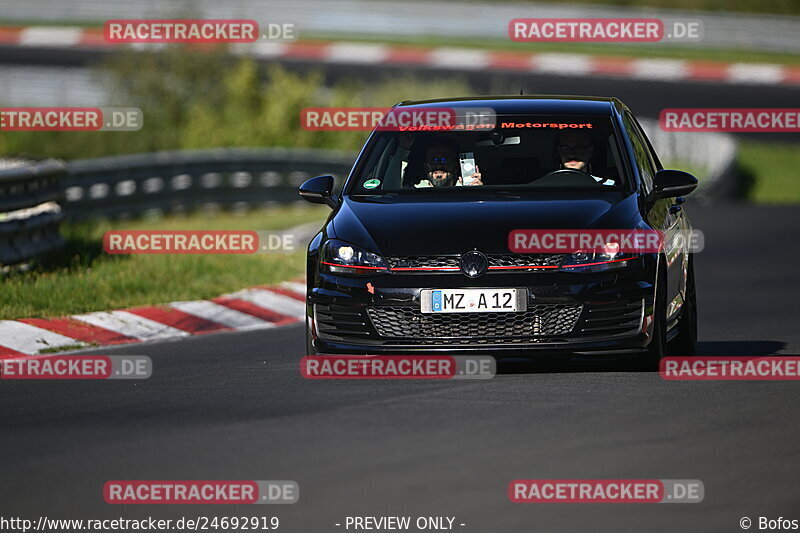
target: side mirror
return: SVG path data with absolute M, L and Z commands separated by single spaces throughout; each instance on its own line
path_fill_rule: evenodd
M 689 173 L 677 170 L 660 170 L 655 174 L 654 181 L 654 188 L 651 197 L 655 199 L 678 197 L 687 195 L 693 191 L 697 186 L 698 180 Z
M 334 184 L 334 178 L 330 175 L 325 175 L 312 178 L 304 182 L 299 188 L 299 195 L 311 203 L 326 204 L 333 208 L 337 205 L 337 201 L 332 195 Z

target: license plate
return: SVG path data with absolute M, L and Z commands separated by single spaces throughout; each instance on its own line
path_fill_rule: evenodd
M 437 289 L 433 290 L 423 290 L 421 296 L 421 313 L 470 313 L 493 312 L 511 312 L 524 311 L 526 306 L 525 291 L 521 289 Z

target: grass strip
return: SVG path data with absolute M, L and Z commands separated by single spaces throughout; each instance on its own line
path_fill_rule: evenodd
M 183 216 L 171 216 L 156 220 L 142 220 L 127 222 L 101 222 L 64 224 L 61 231 L 68 244 L 59 252 L 43 259 L 26 272 L 12 271 L 4 274 L 2 279 L 3 289 L 0 293 L 0 319 L 59 316 L 186 300 L 205 299 L 256 285 L 272 284 L 303 275 L 305 268 L 305 250 L 289 254 L 225 255 L 108 255 L 102 249 L 102 236 L 107 230 L 281 230 L 312 221 L 322 222 L 329 211 L 326 207 L 283 207 L 239 215 L 228 213 L 212 215 L 199 213 Z

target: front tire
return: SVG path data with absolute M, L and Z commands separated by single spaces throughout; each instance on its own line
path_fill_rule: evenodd
M 661 359 L 666 355 L 667 342 L 666 341 L 666 288 L 667 280 L 666 273 L 662 267 L 659 272 L 656 285 L 656 294 L 654 302 L 654 309 L 653 336 L 648 346 L 646 353 L 640 357 L 638 368 L 643 371 L 658 371 Z M 659 266 L 665 267 L 663 264 Z
M 697 307 L 693 258 L 690 254 L 689 259 L 689 266 L 687 270 L 686 295 L 683 307 L 677 325 L 679 334 L 669 343 L 669 351 L 671 355 L 680 356 L 694 356 L 696 352 L 697 334 Z
M 309 319 L 306 315 L 305 321 L 305 325 L 306 325 L 305 329 L 306 347 L 306 355 L 318 355 L 317 351 L 314 347 L 312 341 L 312 337 L 310 329 Z

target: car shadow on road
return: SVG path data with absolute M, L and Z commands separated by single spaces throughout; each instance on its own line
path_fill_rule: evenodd
M 609 372 L 642 372 L 634 357 L 616 358 L 605 356 L 594 358 L 587 356 L 577 357 L 551 358 L 542 357 L 533 359 L 517 358 L 497 359 L 497 375 L 566 373 Z M 708 341 L 698 342 L 696 356 L 700 357 L 751 356 L 766 356 L 775 354 L 785 347 L 786 343 L 782 341 L 762 340 L 746 341 Z
M 543 357 L 534 359 L 518 358 L 510 358 L 498 359 L 496 371 L 497 375 L 522 374 L 578 373 L 593 372 L 614 372 L 627 371 L 631 364 L 630 360 L 619 358 L 610 358 L 605 356 L 601 359 L 571 358 L 547 358 Z
M 758 340 L 751 341 L 706 341 L 697 343 L 697 356 L 764 356 L 775 354 L 786 346 L 786 342 L 770 340 Z

